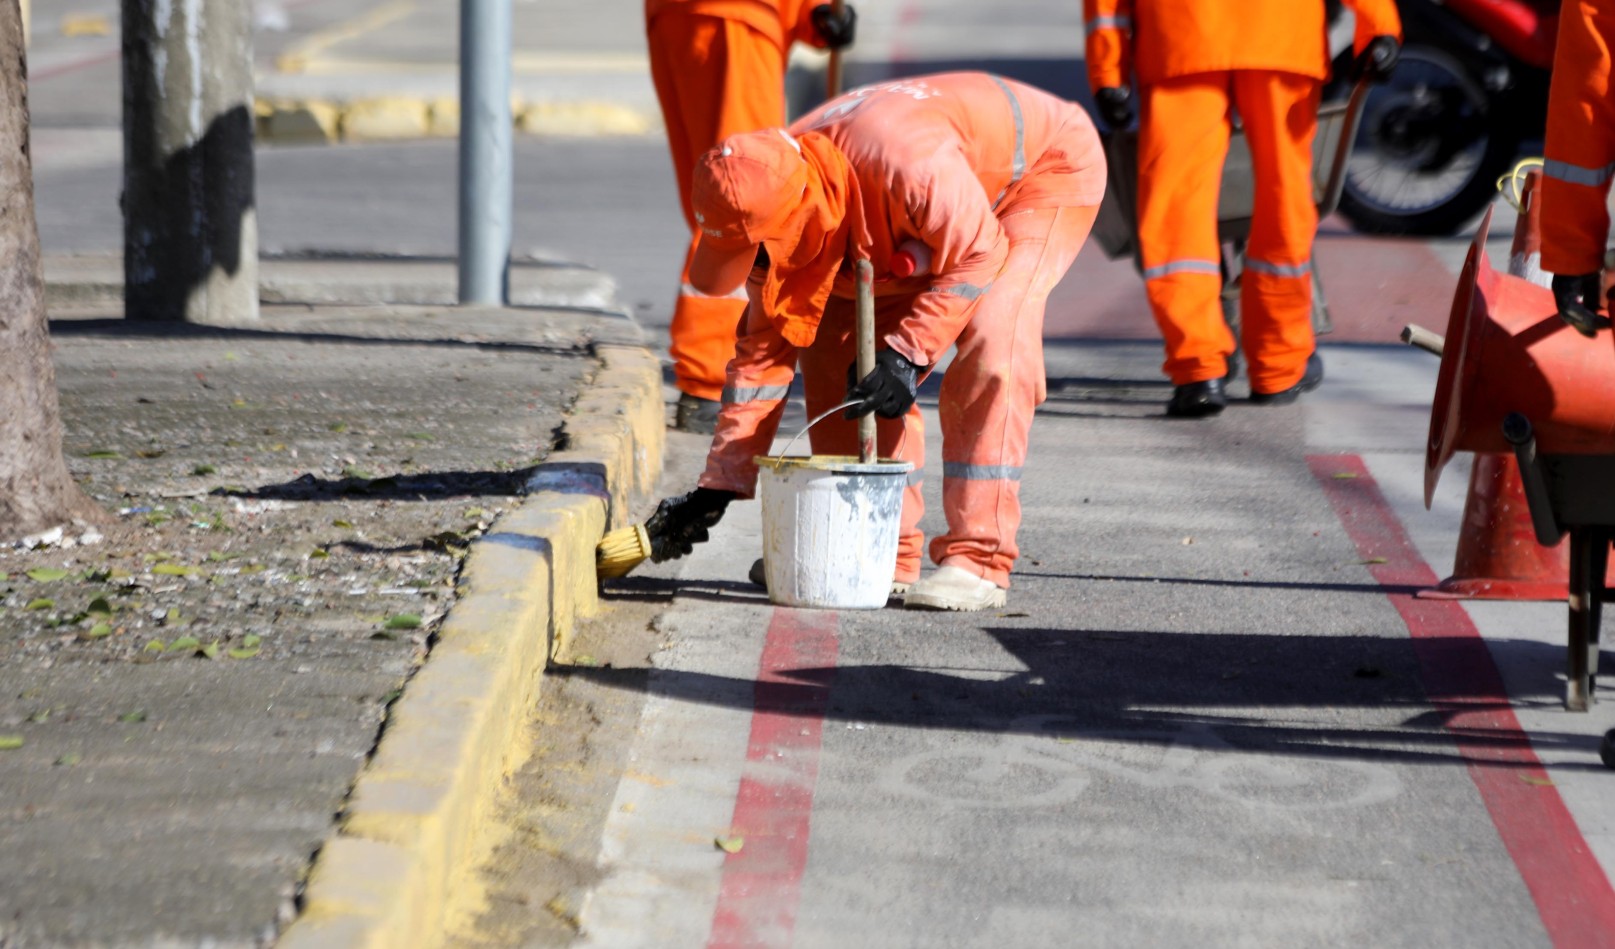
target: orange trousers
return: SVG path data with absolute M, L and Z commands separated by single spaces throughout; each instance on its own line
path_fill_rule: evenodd
M 1223 376 L 1235 344 L 1220 307 L 1221 274 L 1217 210 L 1222 168 L 1229 144 L 1231 106 L 1242 116 L 1255 178 L 1255 201 L 1241 289 L 1242 340 L 1253 391 L 1271 394 L 1299 382 L 1315 343 L 1312 331 L 1312 245 L 1317 226 L 1312 174 L 1312 150 L 1321 85 L 1316 79 L 1295 74 L 1252 69 L 1179 76 L 1142 89 L 1139 140 L 1139 238 L 1147 296 L 1165 344 L 1164 372 L 1176 386 Z
M 648 26 L 650 71 L 663 113 L 683 213 L 691 233 L 670 329 L 670 350 L 679 391 L 713 401 L 721 398 L 727 364 L 734 354 L 737 331 L 747 306 L 744 288 L 726 297 L 706 297 L 689 284 L 688 269 L 698 236 L 690 201 L 692 170 L 700 156 L 730 134 L 785 125 L 784 74 L 786 55 L 774 41 L 745 24 L 709 16 L 664 11 Z
M 1000 275 L 980 299 L 956 345 L 956 354 L 940 386 L 939 409 L 943 441 L 943 506 L 948 530 L 930 543 L 932 562 L 957 566 L 1006 588 L 1018 551 L 1016 536 L 1021 519 L 1019 490 L 1034 410 L 1047 396 L 1041 337 L 1047 296 L 1073 263 L 1093 224 L 1097 207 L 1066 207 L 1004 212 L 1000 220 L 1009 241 L 1008 259 Z M 808 416 L 813 417 L 845 399 L 848 366 L 855 360 L 855 301 L 832 297 L 815 342 L 799 354 Z M 912 582 L 919 577 L 924 539 L 919 524 L 925 509 L 921 489 L 925 459 L 923 420 L 918 404 L 901 419 L 877 421 L 879 454 L 914 463 L 903 501 L 896 581 Z M 809 436 L 814 454 L 857 454 L 857 423 L 836 414 L 814 427 Z M 913 297 L 905 295 L 876 298 L 877 340 L 908 314 Z
M 1544 176 L 1542 183 L 1542 268 L 1560 276 L 1596 273 L 1602 269 L 1610 226 L 1607 197 L 1615 167 L 1615 93 L 1612 89 L 1612 48 L 1615 44 L 1615 4 L 1609 0 L 1585 0 L 1563 4 L 1559 22 L 1546 128 Z

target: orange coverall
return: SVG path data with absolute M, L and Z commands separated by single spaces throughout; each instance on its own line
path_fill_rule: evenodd
M 1542 188 L 1542 269 L 1561 276 L 1598 273 L 1603 267 L 1610 222 L 1606 199 L 1615 166 L 1615 94 L 1611 90 L 1611 50 L 1615 40 L 1615 3 L 1610 0 L 1563 0 L 1550 91 Z
M 692 235 L 685 261 L 669 334 L 678 390 L 710 401 L 721 398 L 725 366 L 733 354 L 737 327 L 747 305 L 743 293 L 716 298 L 703 295 L 688 282 L 688 265 L 698 236 L 690 204 L 690 175 L 697 158 L 731 133 L 785 125 L 784 71 L 792 40 L 824 46 L 810 20 L 811 10 L 827 0 L 646 0 L 645 10 L 652 77 L 664 117 L 681 205 Z
M 1045 299 L 1076 257 L 1093 223 L 1105 186 L 1105 164 L 1096 129 L 1082 108 L 1022 84 L 979 73 L 954 73 L 866 87 L 833 100 L 793 125 L 807 158 L 827 149 L 846 170 L 824 169 L 821 176 L 852 178 L 846 217 L 857 221 L 845 243 L 820 253 L 833 267 L 857 248 L 875 267 L 877 347 L 888 346 L 922 367 L 933 367 L 952 344 L 958 347 L 940 390 L 944 508 L 948 530 L 930 544 L 931 560 L 960 567 L 1006 588 L 1018 551 L 1019 485 L 1034 408 L 1046 397 L 1041 338 Z M 800 361 L 810 418 L 845 399 L 848 367 L 855 361 L 855 289 L 846 266 L 840 268 L 819 322 L 812 301 L 764 293 L 765 271 L 754 270 L 748 288 L 752 300 L 727 380 L 716 435 L 700 485 L 752 497 L 758 470 L 753 457 L 767 453 L 783 412 L 787 391 Z M 910 583 L 919 576 L 923 543 L 921 480 L 925 456 L 922 416 L 917 405 L 901 419 L 877 421 L 880 454 L 915 464 L 904 498 L 896 580 Z M 857 454 L 857 424 L 836 413 L 811 430 L 812 449 L 817 454 Z M 893 254 L 911 239 L 923 243 L 933 255 L 930 274 L 890 277 Z M 766 280 L 782 280 L 777 256 Z
M 1084 0 L 1089 78 L 1092 89 L 1127 85 L 1130 72 L 1140 88 L 1138 231 L 1147 296 L 1165 342 L 1164 371 L 1176 386 L 1222 377 L 1235 344 L 1220 308 L 1221 268 L 1216 226 L 1221 170 L 1231 134 L 1230 113 L 1235 107 L 1244 123 L 1257 185 L 1241 295 L 1242 334 L 1253 392 L 1274 393 L 1297 383 L 1315 346 L 1311 327 L 1312 285 L 1311 249 L 1317 225 L 1311 162 L 1321 82 L 1329 74 L 1324 0 Z M 1378 35 L 1401 36 L 1394 0 L 1346 0 L 1356 15 L 1355 48 L 1359 53 Z

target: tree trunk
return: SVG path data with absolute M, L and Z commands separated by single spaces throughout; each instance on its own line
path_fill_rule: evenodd
M 25 53 L 19 0 L 0 0 L 0 541 L 7 541 L 74 520 L 101 520 L 104 516 L 71 480 L 61 451 L 61 426 L 45 309 L 42 263 L 33 204 Z

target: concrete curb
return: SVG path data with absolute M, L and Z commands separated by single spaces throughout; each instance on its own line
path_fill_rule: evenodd
M 460 120 L 459 100 L 444 96 L 383 96 L 343 100 L 323 98 L 267 98 L 256 101 L 256 134 L 259 141 L 286 144 L 329 144 L 339 142 L 393 141 L 458 136 Z M 560 136 L 644 136 L 662 128 L 659 113 L 618 102 L 561 100 L 525 102 L 517 100 L 511 104 L 515 131 L 526 134 Z
M 439 944 L 450 911 L 449 896 L 478 858 L 476 834 L 504 781 L 524 758 L 524 731 L 548 658 L 566 648 L 575 620 L 598 609 L 593 550 L 604 531 L 627 523 L 633 503 L 649 497 L 659 474 L 665 437 L 659 364 L 651 353 L 639 347 L 596 346 L 604 367 L 580 397 L 566 423 L 564 443 L 537 469 L 527 499 L 474 546 L 462 573 L 462 595 L 450 610 L 427 662 L 393 707 L 377 753 L 358 779 L 336 834 L 324 845 L 312 869 L 300 915 L 278 940 L 283 949 L 354 947 L 388 949 Z

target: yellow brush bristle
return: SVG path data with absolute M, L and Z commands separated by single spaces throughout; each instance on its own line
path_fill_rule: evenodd
M 622 577 L 650 556 L 651 548 L 648 533 L 643 525 L 634 525 L 607 533 L 597 547 L 597 576 L 602 579 Z

